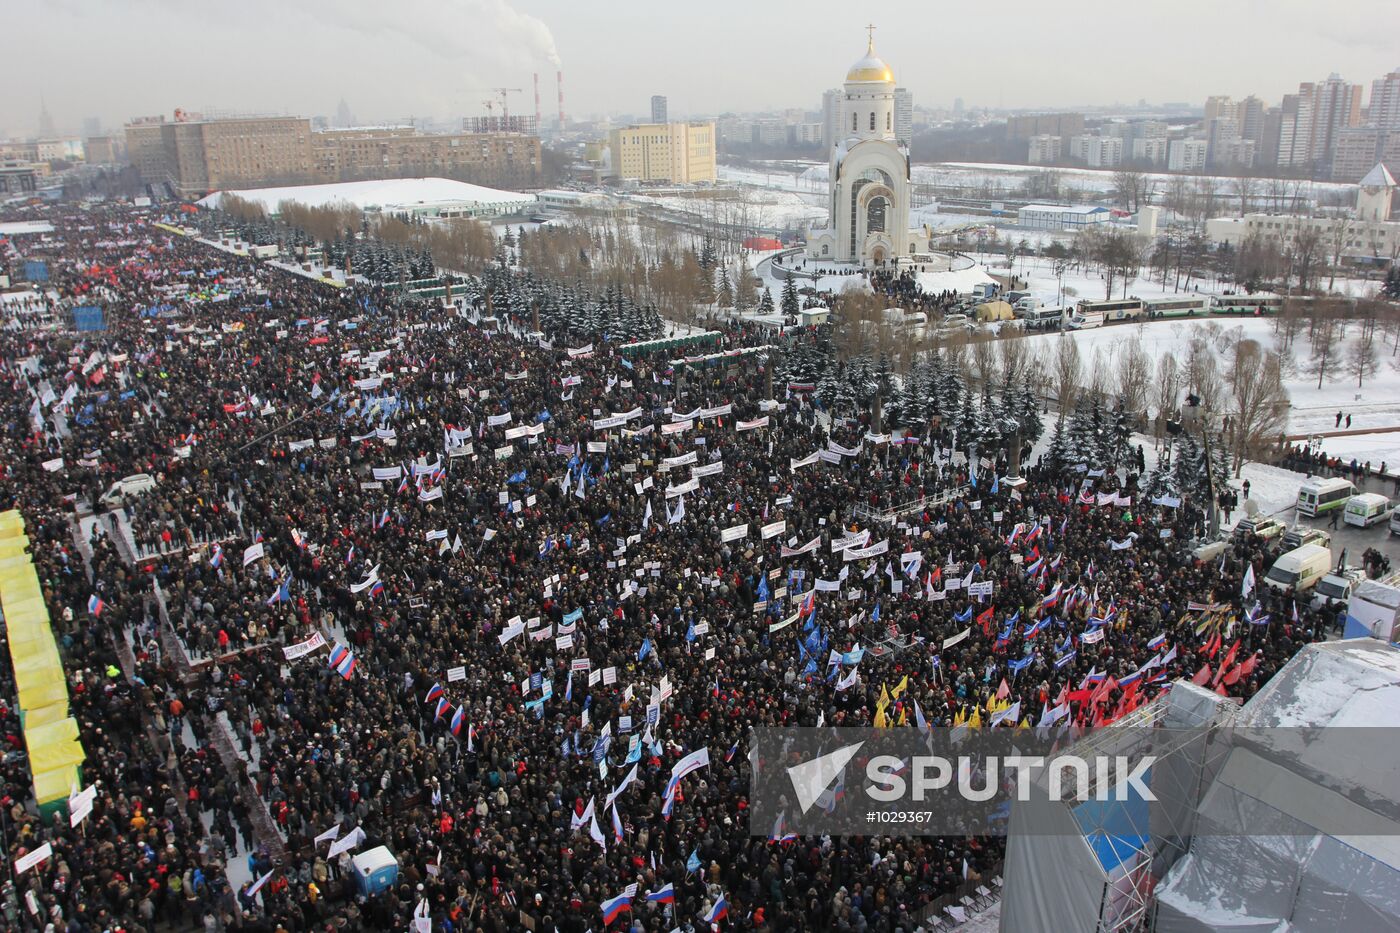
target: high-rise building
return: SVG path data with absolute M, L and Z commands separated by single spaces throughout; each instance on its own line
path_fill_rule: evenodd
M 1027 139 L 1035 135 L 1075 136 L 1083 133 L 1085 122 L 1084 113 L 1058 113 L 1054 114 L 1036 114 L 1013 116 L 1008 119 L 1006 133 L 1008 139 Z
M 954 118 L 961 118 L 964 114 L 965 107 L 963 98 L 957 97 L 953 103 L 952 114 Z
M 651 114 L 651 122 L 654 124 L 663 124 L 668 122 L 668 114 L 667 97 L 662 95 L 653 95 L 650 100 Z
M 1257 144 L 1262 141 L 1264 115 L 1268 105 L 1261 99 L 1253 94 L 1238 102 L 1236 110 L 1236 118 L 1239 128 L 1240 138 L 1248 140 L 1252 140 Z
M 1120 165 L 1123 159 L 1123 139 L 1119 137 L 1107 136 L 1103 137 L 1088 137 L 1086 141 L 1084 158 L 1088 166 L 1097 168 L 1104 167 L 1114 167 Z
M 1227 95 L 1215 95 L 1207 98 L 1204 107 L 1203 122 L 1208 125 L 1213 120 L 1220 118 L 1235 118 L 1237 113 L 1237 105 L 1233 98 Z
M 1335 72 L 1324 81 L 1311 85 L 1313 98 L 1312 119 L 1312 132 L 1310 158 L 1315 170 L 1324 176 L 1329 172 L 1336 142 L 1341 129 L 1359 125 L 1362 93 L 1362 85 L 1345 83 Z M 1300 95 L 1303 87 L 1310 85 L 1300 85 Z
M 486 185 L 509 187 L 537 183 L 541 166 L 541 148 L 538 136 L 510 133 L 421 134 L 412 127 L 379 127 L 324 131 L 312 134 L 312 150 L 317 180 L 325 183 L 391 177 L 440 176 L 455 177 Z
M 1390 73 L 1373 81 L 1368 111 L 1368 123 L 1386 130 L 1400 131 L 1400 67 Z
M 840 88 L 825 90 L 822 96 L 822 110 L 823 138 L 828 151 L 841 138 L 843 93 Z
M 133 164 L 147 183 L 170 183 L 179 195 L 192 195 L 225 188 L 247 187 L 275 183 L 302 183 L 314 180 L 310 122 L 306 117 L 259 117 L 205 120 L 190 118 L 178 110 L 175 121 L 134 121 L 126 127 L 127 147 Z
M 612 130 L 610 136 L 612 170 L 619 178 L 677 183 L 712 182 L 716 181 L 715 126 L 713 122 L 645 124 Z
M 906 147 L 911 146 L 913 121 L 913 107 L 912 92 L 906 88 L 896 87 L 894 94 L 894 126 L 895 136 L 898 142 Z
M 1028 152 L 1028 162 L 1032 164 L 1055 164 L 1061 159 L 1063 143 L 1061 137 L 1045 134 L 1030 137 Z
M 1205 128 L 1208 145 L 1207 160 L 1209 165 L 1227 164 L 1224 159 L 1222 153 L 1226 147 L 1241 138 L 1238 122 L 1234 116 L 1216 116 L 1206 121 Z
M 1282 168 L 1302 168 L 1310 165 L 1312 160 L 1313 112 L 1313 85 L 1303 84 L 1298 94 L 1284 95 L 1276 114 L 1272 111 L 1265 116 L 1265 156 L 1272 156 L 1272 164 Z
M 1169 141 L 1167 153 L 1167 166 L 1169 170 L 1189 172 L 1205 170 L 1207 158 L 1208 141 L 1200 139 L 1179 139 Z
M 51 115 L 47 108 L 46 101 L 41 97 L 41 110 L 39 115 L 38 130 L 39 137 L 51 137 L 56 135 L 55 125 Z

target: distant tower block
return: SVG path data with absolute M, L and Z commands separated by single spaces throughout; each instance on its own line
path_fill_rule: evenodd
M 565 117 L 564 96 L 562 81 L 562 70 L 556 72 L 556 77 L 558 100 L 558 111 L 559 123 L 561 130 L 564 126 L 566 121 Z

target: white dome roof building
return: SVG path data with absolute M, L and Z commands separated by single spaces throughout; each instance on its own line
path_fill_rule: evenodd
M 864 56 L 851 65 L 846 74 L 839 131 L 832 143 L 830 171 L 830 220 L 827 227 L 808 231 L 808 257 L 815 259 L 877 266 L 890 264 L 926 248 L 926 235 L 921 231 L 909 231 L 910 179 L 908 150 L 897 140 L 895 129 L 895 81 L 893 69 L 875 53 L 872 35 Z

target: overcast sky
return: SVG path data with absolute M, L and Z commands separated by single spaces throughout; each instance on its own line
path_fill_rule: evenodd
M 652 93 L 668 95 L 672 117 L 782 107 L 817 108 L 822 89 L 839 85 L 849 64 L 864 53 L 865 21 L 873 18 L 877 48 L 919 104 L 945 106 L 961 96 L 969 106 L 1050 107 L 1149 100 L 1202 102 L 1207 94 L 1260 95 L 1272 103 L 1302 82 L 1335 73 L 1362 85 L 1400 66 L 1400 2 L 1385 0 L 1176 0 L 1148 3 L 1004 0 L 997 4 L 893 0 L 850 13 L 853 2 L 734 0 L 363 0 L 41 0 L 6 8 L 0 136 L 35 133 L 42 93 L 59 130 L 77 131 L 84 116 L 97 116 L 112 128 L 134 115 L 201 109 L 333 115 L 342 96 L 360 120 L 481 114 L 489 86 L 520 87 L 511 108 L 531 109 L 531 73 L 541 71 L 543 111 L 555 113 L 555 61 L 563 67 L 569 115 L 645 113 Z

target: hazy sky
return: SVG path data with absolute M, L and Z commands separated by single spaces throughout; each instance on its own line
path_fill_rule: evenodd
M 59 129 L 76 131 L 84 116 L 98 116 L 110 127 L 138 114 L 169 113 L 175 108 L 333 115 L 342 96 L 361 121 L 416 115 L 439 117 L 484 113 L 482 88 L 500 84 L 525 90 L 511 97 L 512 109 L 531 110 L 531 73 L 541 71 L 543 112 L 555 113 L 555 60 L 564 67 L 566 110 L 572 115 L 646 113 L 651 93 L 667 94 L 673 116 L 793 106 L 817 108 L 822 89 L 839 85 L 849 64 L 864 52 L 865 22 L 875 21 L 877 49 L 920 103 L 1030 107 L 1182 100 L 1200 104 L 1209 93 L 1258 94 L 1269 101 L 1334 71 L 1362 85 L 1400 66 L 1400 1 L 1383 0 L 1174 0 L 1135 4 L 1102 0 L 1005 0 L 996 4 L 894 0 L 881 4 L 744 0 L 317 0 L 40 0 L 8 8 L 0 135 L 35 132 L 41 92 Z

